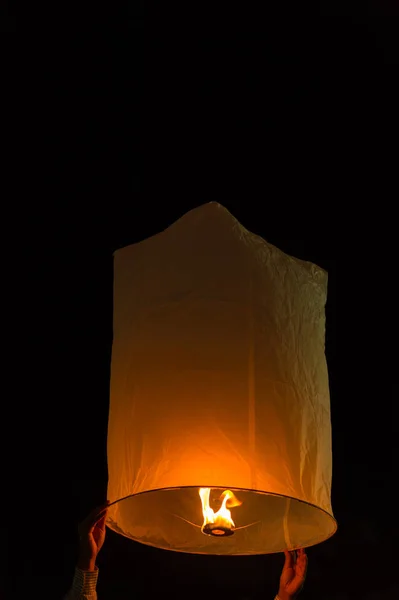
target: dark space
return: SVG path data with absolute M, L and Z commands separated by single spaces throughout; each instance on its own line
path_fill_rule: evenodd
M 329 366 L 333 441 L 333 508 L 339 531 L 329 540 L 308 550 L 310 568 L 301 598 L 311 600 L 388 600 L 399 596 L 395 551 L 398 537 L 396 477 L 398 457 L 397 310 L 397 133 L 397 100 L 398 60 L 395 19 L 387 3 L 385 17 L 365 11 L 357 16 L 329 14 L 328 8 L 312 17 L 270 21 L 264 26 L 254 15 L 243 23 L 180 28 L 173 19 L 168 29 L 159 14 L 153 25 L 133 18 L 118 29 L 64 31 L 45 55 L 46 84 L 31 91 L 41 101 L 44 118 L 37 127 L 49 157 L 38 165 L 31 203 L 23 218 L 32 238 L 18 266 L 24 298 L 24 370 L 17 385 L 24 397 L 27 460 L 33 466 L 25 470 L 23 487 L 31 489 L 32 505 L 24 504 L 21 528 L 10 528 L 10 554 L 5 581 L 6 598 L 62 598 L 72 580 L 77 551 L 77 522 L 106 498 L 107 478 L 106 445 L 112 329 L 113 251 L 161 231 L 190 209 L 211 200 L 222 203 L 245 226 L 285 252 L 320 265 L 329 272 L 326 354 Z M 136 544 L 109 531 L 99 558 L 99 600 L 114 600 L 143 597 L 272 599 L 277 592 L 283 556 L 235 557 L 202 557 L 163 551 Z

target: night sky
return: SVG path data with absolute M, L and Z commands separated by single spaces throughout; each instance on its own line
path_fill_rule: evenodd
M 59 40 L 46 52 L 47 92 L 32 90 L 42 100 L 43 128 L 47 158 L 31 191 L 34 205 L 24 217 L 34 239 L 28 245 L 19 269 L 24 295 L 26 375 L 20 374 L 20 386 L 27 386 L 25 424 L 35 465 L 24 474 L 24 483 L 33 493 L 34 517 L 26 504 L 26 518 L 33 532 L 18 562 L 10 561 L 7 582 L 11 598 L 24 597 L 61 598 L 71 583 L 77 548 L 77 522 L 106 498 L 107 479 L 106 446 L 112 330 L 113 251 L 163 230 L 190 209 L 212 200 L 222 203 L 245 226 L 285 252 L 320 265 L 329 272 L 326 351 L 330 377 L 333 447 L 332 505 L 339 529 L 333 538 L 309 550 L 308 576 L 301 598 L 311 600 L 389 600 L 399 595 L 396 553 L 398 532 L 396 483 L 398 455 L 397 310 L 395 290 L 397 275 L 397 182 L 392 176 L 398 162 L 395 105 L 398 56 L 391 20 L 374 20 L 365 14 L 360 18 L 329 17 L 283 21 L 221 23 L 207 29 L 197 25 L 183 30 L 172 23 L 169 29 L 132 19 L 120 30 L 112 27 L 102 33 L 78 31 Z M 179 554 L 146 547 L 109 532 L 99 558 L 99 600 L 166 597 L 187 598 L 273 598 L 277 591 L 283 556 L 237 557 L 207 557 Z

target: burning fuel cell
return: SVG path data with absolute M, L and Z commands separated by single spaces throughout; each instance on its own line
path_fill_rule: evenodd
M 231 511 L 228 509 L 239 506 L 242 504 L 235 496 L 231 490 L 224 490 L 220 497 L 222 504 L 219 510 L 215 513 L 213 509 L 210 506 L 210 494 L 211 488 L 200 488 L 199 493 L 201 500 L 204 520 L 201 528 L 201 532 L 206 535 L 210 535 L 218 537 L 229 536 L 233 535 L 235 524 L 231 516 Z

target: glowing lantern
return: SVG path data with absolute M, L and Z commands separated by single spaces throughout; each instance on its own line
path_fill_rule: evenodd
M 318 266 L 290 257 L 247 230 L 223 207 L 213 202 L 189 212 L 165 231 L 147 240 L 115 252 L 114 307 L 114 333 L 108 439 L 109 498 L 112 503 L 107 524 L 111 529 L 130 538 L 157 547 L 193 553 L 226 554 L 259 554 L 313 545 L 330 537 L 337 529 L 331 506 L 331 430 L 327 366 L 324 353 L 327 274 Z

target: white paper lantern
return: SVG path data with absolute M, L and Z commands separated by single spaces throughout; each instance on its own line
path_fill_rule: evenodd
M 109 498 L 111 502 L 107 524 L 112 530 L 145 544 L 176 551 L 211 554 L 261 554 L 314 545 L 330 537 L 337 529 L 331 506 L 332 453 L 328 376 L 325 355 L 325 311 L 327 274 L 316 265 L 293 258 L 245 229 L 222 205 L 211 202 L 189 212 L 162 233 L 115 252 L 114 301 L 114 331 L 108 440 Z

